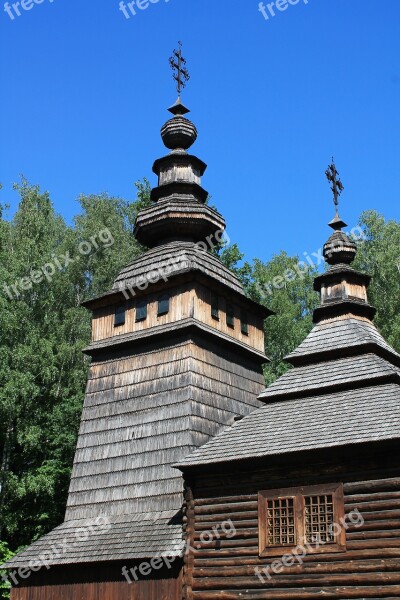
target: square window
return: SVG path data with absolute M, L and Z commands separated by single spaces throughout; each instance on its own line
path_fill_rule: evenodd
M 339 524 L 344 516 L 343 484 L 328 484 L 323 486 L 310 486 L 302 488 L 291 488 L 259 492 L 259 552 L 261 556 L 275 556 L 285 553 L 285 549 L 306 545 L 309 553 L 343 552 L 346 548 L 346 532 L 344 527 Z
M 147 319 L 147 301 L 148 300 L 144 299 L 143 300 L 139 300 L 136 305 L 136 322 L 143 321 Z
M 115 308 L 114 325 L 115 327 L 124 325 L 126 320 L 126 307 L 124 306 L 119 306 Z
M 169 311 L 170 303 L 170 297 L 169 293 L 165 293 L 159 297 L 158 302 L 158 316 L 166 315 Z

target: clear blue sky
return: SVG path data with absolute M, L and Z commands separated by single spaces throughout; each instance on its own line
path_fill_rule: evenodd
M 200 133 L 193 151 L 210 166 L 202 182 L 228 223 L 228 233 L 249 258 L 267 259 L 281 249 L 300 254 L 317 250 L 328 235 L 327 221 L 334 215 L 324 171 L 333 153 L 346 189 L 342 197 L 342 217 L 352 226 L 363 209 L 375 208 L 389 218 L 399 219 L 400 159 L 400 0 L 303 0 L 266 20 L 258 10 L 258 0 L 159 0 L 127 20 L 119 9 L 119 0 L 45 0 L 12 20 L 3 9 L 4 0 L 0 0 L 0 37 L 1 53 L 0 180 L 4 185 L 0 200 L 15 208 L 17 197 L 11 187 L 21 173 L 50 193 L 57 210 L 69 221 L 78 210 L 77 195 L 104 191 L 130 199 L 135 198 L 134 181 L 146 176 L 155 184 L 151 168 L 154 159 L 165 153 L 158 131 L 169 115 L 165 109 L 177 99 L 167 60 L 178 39 L 182 39 L 192 78 L 183 98 Z

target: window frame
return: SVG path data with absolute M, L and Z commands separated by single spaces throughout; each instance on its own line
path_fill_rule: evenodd
M 125 325 L 126 323 L 126 312 L 127 308 L 126 305 L 117 305 L 119 306 L 115 306 L 114 313 L 114 327 L 120 327 Z M 120 317 L 123 316 L 122 318 Z
M 305 498 L 311 496 L 333 495 L 333 523 L 340 524 L 345 515 L 344 506 L 344 492 L 342 483 L 264 490 L 258 492 L 258 517 L 259 539 L 259 557 L 272 556 L 280 556 L 292 552 L 296 547 L 306 545 L 308 554 L 337 553 L 346 551 L 346 531 L 343 526 L 337 535 L 334 543 L 321 544 L 313 548 L 306 538 Z M 292 497 L 294 501 L 294 522 L 295 544 L 268 545 L 267 500 L 287 499 Z

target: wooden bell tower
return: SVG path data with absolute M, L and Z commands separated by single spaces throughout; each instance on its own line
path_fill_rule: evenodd
M 144 600 L 167 597 L 173 600 L 182 598 L 182 575 L 184 548 L 183 477 L 173 466 L 224 428 L 261 405 L 257 397 L 264 388 L 262 366 L 267 360 L 264 354 L 264 319 L 270 314 L 268 310 L 247 298 L 237 277 L 223 265 L 212 250 L 220 242 L 225 226 L 223 217 L 207 204 L 208 194 L 200 184 L 207 165 L 188 151 L 198 137 L 196 127 L 186 116 L 189 111 L 179 99 L 169 110 L 173 115 L 161 129 L 162 140 L 170 152 L 154 162 L 153 170 L 158 177 L 158 185 L 152 191 L 152 206 L 139 213 L 134 234 L 149 250 L 119 273 L 111 291 L 86 303 L 93 314 L 92 340 L 86 351 L 92 358 L 76 451 L 64 524 L 13 559 L 11 566 L 26 564 L 60 539 L 65 541 L 62 556 L 56 555 L 46 558 L 52 572 L 40 571 L 33 585 L 28 582 L 18 598 L 42 599 L 48 595 L 42 588 L 50 583 L 57 599 L 107 595 Z M 122 575 L 122 567 L 138 568 L 144 562 L 166 554 L 174 559 L 173 570 L 163 566 L 129 582 Z M 111 525 L 106 532 L 92 528 L 90 537 L 76 539 L 75 533 L 101 517 Z M 179 49 L 177 77 L 182 88 L 184 60 Z

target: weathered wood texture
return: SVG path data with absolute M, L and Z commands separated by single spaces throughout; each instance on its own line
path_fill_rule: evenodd
M 135 311 L 135 301 L 131 300 L 127 301 L 126 320 L 124 325 L 116 327 L 114 325 L 114 314 L 115 306 L 111 306 L 95 311 L 92 323 L 92 341 L 98 341 L 136 331 L 140 331 L 147 330 L 152 327 L 175 322 L 192 316 L 195 295 L 194 290 L 186 286 L 180 286 L 171 291 L 170 306 L 168 314 L 158 316 L 158 300 L 159 294 L 150 294 L 146 297 L 148 301 L 148 315 L 146 320 L 136 322 Z
M 400 472 L 396 450 L 386 454 L 337 459 L 332 454 L 328 460 L 309 459 L 285 465 L 281 462 L 275 466 L 271 462 L 269 467 L 231 472 L 227 469 L 222 472 L 206 476 L 191 476 L 191 491 L 194 505 L 193 514 L 188 514 L 188 529 L 193 531 L 193 549 L 187 562 L 194 565 L 190 575 L 188 600 L 270 600 L 290 598 L 295 600 L 325 598 L 400 598 Z M 261 570 L 271 566 L 276 557 L 260 558 L 258 546 L 258 491 L 291 486 L 344 482 L 345 504 L 346 515 L 357 508 L 364 519 L 364 524 L 349 524 L 346 534 L 346 552 L 327 554 L 311 554 L 304 557 L 303 564 L 297 562 L 292 566 L 284 566 L 278 575 L 269 570 L 270 578 L 264 574 L 263 581 L 255 573 L 256 568 Z M 233 537 L 222 532 L 221 524 L 231 518 L 236 532 Z M 214 528 L 219 532 L 210 543 L 208 534 L 202 537 L 202 532 L 212 532 Z
M 211 303 L 212 295 L 215 291 L 202 285 L 197 285 L 195 289 L 196 298 L 195 305 L 195 317 L 201 321 L 230 336 L 260 351 L 264 351 L 264 331 L 263 318 L 248 310 L 248 306 L 241 299 L 238 295 L 231 292 L 219 295 L 219 320 L 213 319 L 211 315 Z M 242 334 L 240 315 L 241 309 L 247 312 L 248 326 L 248 335 Z M 227 323 L 226 312 L 227 314 L 227 302 L 232 304 L 234 311 L 234 326 L 230 327 Z
M 337 299 L 356 298 L 365 302 L 368 302 L 367 291 L 365 285 L 350 283 L 344 280 L 339 282 L 335 285 L 331 284 L 323 284 L 321 287 L 321 303 L 325 303 L 330 300 Z
M 178 322 L 191 317 L 261 352 L 264 352 L 264 337 L 263 318 L 251 311 L 245 299 L 227 288 L 225 293 L 219 294 L 220 302 L 219 320 L 214 320 L 211 315 L 211 296 L 212 290 L 195 281 L 170 289 L 170 306 L 168 314 L 158 316 L 158 300 L 160 293 L 149 293 L 146 297 L 148 301 L 148 312 L 147 319 L 136 322 L 135 311 L 135 300 L 129 300 L 126 304 L 126 320 L 124 325 L 114 327 L 114 313 L 116 306 L 108 306 L 94 311 L 92 326 L 92 343 L 133 332 L 147 331 L 151 328 Z M 234 327 L 229 327 L 226 318 L 226 305 L 227 301 L 233 304 L 234 310 Z M 240 313 L 241 309 L 246 310 L 248 319 L 248 335 L 243 334 L 241 330 Z
M 180 563 L 170 569 L 165 568 L 161 571 L 153 571 L 150 577 L 142 578 L 137 581 L 131 578 L 132 584 L 128 582 L 122 575 L 123 564 L 101 563 L 93 567 L 88 565 L 83 569 L 78 567 L 66 568 L 54 567 L 49 571 L 40 572 L 25 583 L 12 589 L 11 600 L 182 600 L 182 571 Z M 135 563 L 126 565 L 128 569 L 134 567 Z
M 234 416 L 248 414 L 260 404 L 256 398 L 263 388 L 262 367 L 244 358 L 239 358 L 226 348 L 220 348 L 208 341 L 184 337 L 167 344 L 165 340 L 121 353 L 115 357 L 94 362 L 91 367 L 76 451 L 65 520 L 89 518 L 102 514 L 118 515 L 149 511 L 149 498 L 154 511 L 179 509 L 182 503 L 183 483 L 180 473 L 171 466 L 205 442 L 225 425 L 233 423 Z

